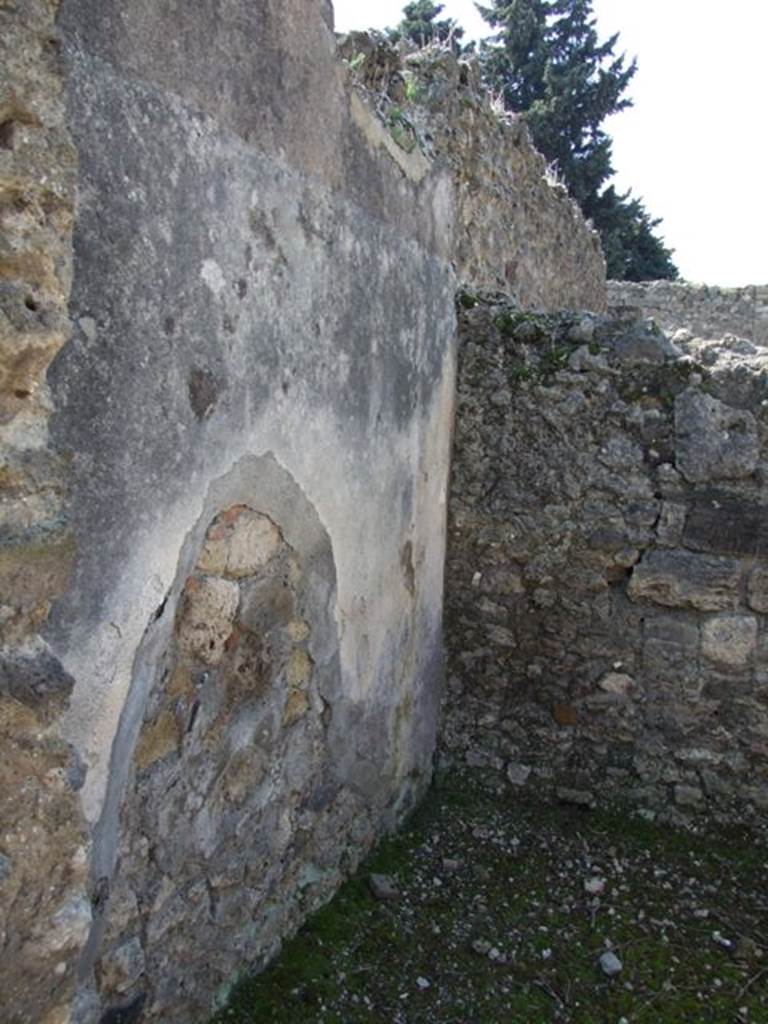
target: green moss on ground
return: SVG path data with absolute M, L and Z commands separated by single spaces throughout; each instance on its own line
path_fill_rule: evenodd
M 400 835 L 386 839 L 328 906 L 315 915 L 266 972 L 239 985 L 214 1024 L 291 1024 L 377 1022 L 392 1024 L 544 1024 L 551 1021 L 581 1024 L 689 1024 L 766 1024 L 768 1017 L 768 900 L 764 884 L 768 852 L 746 832 L 703 836 L 675 830 L 626 815 L 534 806 L 483 788 L 474 780 L 456 777 L 434 790 Z M 372 898 L 366 881 L 373 871 L 394 877 L 400 890 L 398 899 L 380 902 Z M 609 943 L 624 965 L 618 978 L 608 979 L 597 962 Z M 606 883 L 602 893 L 590 896 L 584 885 L 597 877 Z

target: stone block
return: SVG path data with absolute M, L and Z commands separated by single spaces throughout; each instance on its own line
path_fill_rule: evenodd
M 714 617 L 705 622 L 702 628 L 702 652 L 707 659 L 720 665 L 738 669 L 746 667 L 749 663 L 755 650 L 757 641 L 757 621 L 753 615 L 723 615 Z
M 280 532 L 269 518 L 243 506 L 235 506 L 219 516 L 209 529 L 198 564 L 200 571 L 235 579 L 241 579 L 252 575 L 269 562 L 280 546 Z
M 124 994 L 135 984 L 144 972 L 145 964 L 144 954 L 139 938 L 134 936 L 107 952 L 101 959 L 99 965 L 99 972 L 102 984 L 108 991 Z
M 633 600 L 648 600 L 667 607 L 692 608 L 704 611 L 717 611 L 734 607 L 737 602 L 741 571 L 739 561 L 675 550 L 657 550 L 649 553 L 633 571 L 628 588 L 628 595 Z
M 218 664 L 222 659 L 227 641 L 232 632 L 239 599 L 239 587 L 233 582 L 212 576 L 193 576 L 186 583 L 181 620 L 179 624 L 178 640 L 181 650 L 210 666 Z
M 518 762 L 510 762 L 507 766 L 506 772 L 508 780 L 512 785 L 519 786 L 523 786 L 528 780 L 532 771 L 531 766 Z
M 686 506 L 676 502 L 664 501 L 662 504 L 656 529 L 658 542 L 661 546 L 670 547 L 676 547 L 681 543 L 687 512 Z
M 694 550 L 729 555 L 747 555 L 758 556 L 764 553 L 768 554 L 768 506 L 719 490 L 710 490 L 704 493 L 696 495 L 687 517 L 682 539 L 685 546 Z
M 679 806 L 686 807 L 696 807 L 702 803 L 705 798 L 703 792 L 698 787 L 682 784 L 678 784 L 674 786 L 675 801 Z
M 703 394 L 693 388 L 688 388 L 675 399 L 676 466 L 690 483 L 698 483 L 721 479 L 742 478 L 749 476 L 756 470 L 759 456 L 759 445 L 756 422 L 752 413 L 734 408 L 709 395 Z
M 600 679 L 598 683 L 598 687 L 603 693 L 624 698 L 630 697 L 635 686 L 635 682 L 633 678 L 627 674 L 615 672 L 610 672 Z
M 654 323 L 646 321 L 635 325 L 615 344 L 615 358 L 627 366 L 662 366 L 666 361 L 677 358 L 682 354 L 679 348 L 667 339 L 660 329 Z
M 59 701 L 68 698 L 75 681 L 64 669 L 60 662 L 46 650 L 32 652 L 10 651 L 0 654 L 0 694 L 5 693 L 29 707 L 36 708 L 50 701 Z
M 753 568 L 748 579 L 748 601 L 750 608 L 762 614 L 768 614 L 768 565 L 760 565 Z
M 10 605 L 27 606 L 49 600 L 63 592 L 69 579 L 74 553 L 74 543 L 71 537 L 64 537 L 49 541 L 44 541 L 11 547 L 0 552 L 0 592 L 3 602 Z

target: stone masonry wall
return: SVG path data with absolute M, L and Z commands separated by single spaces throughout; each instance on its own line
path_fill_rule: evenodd
M 450 509 L 446 607 L 449 668 L 443 759 L 499 773 L 513 786 L 581 803 L 627 802 L 672 820 L 759 821 L 768 807 L 768 353 L 744 341 L 731 350 L 681 336 L 678 345 L 648 322 L 565 315 L 544 318 L 521 313 L 512 305 L 464 296 L 460 320 L 459 393 Z
M 611 307 L 633 308 L 638 316 L 654 318 L 662 329 L 671 333 L 678 329 L 686 329 L 702 339 L 719 339 L 728 334 L 743 338 L 761 345 L 768 345 L 768 286 L 749 286 L 741 288 L 721 288 L 677 282 L 661 281 L 639 283 L 610 281 L 608 285 L 608 302 Z
M 241 969 L 261 966 L 418 799 L 430 780 L 443 672 L 442 608 L 447 480 L 455 396 L 456 273 L 482 285 L 513 287 L 527 304 L 603 308 L 604 268 L 596 240 L 562 191 L 551 187 L 522 129 L 493 115 L 471 69 L 438 50 L 366 84 L 338 60 L 328 0 L 205 0 L 161 5 L 153 0 L 0 0 L 0 733 L 4 749 L 0 803 L 0 1018 L 10 1024 L 105 1024 L 202 1020 Z M 398 80 L 414 102 L 397 116 L 392 103 Z
M 565 188 L 549 180 L 544 158 L 535 150 L 523 122 L 495 108 L 481 82 L 476 63 L 459 59 L 448 49 L 436 46 L 414 52 L 394 47 L 378 34 L 352 33 L 341 40 L 340 48 L 353 82 L 379 114 L 393 145 L 417 160 L 436 160 L 452 169 L 456 199 L 454 258 L 458 281 L 513 294 L 522 307 L 550 311 L 573 308 L 603 311 L 606 305 L 605 262 L 597 233 L 587 224 Z
M 15 1024 L 204 1020 L 214 998 L 248 965 L 259 966 L 335 887 L 382 832 L 395 826 L 430 781 L 441 676 L 445 497 L 454 396 L 453 201 L 450 177 L 437 167 L 415 168 L 382 143 L 379 121 L 345 90 L 335 52 L 330 5 L 322 0 L 211 0 L 173 6 L 147 0 L 0 3 L 0 149 L 2 352 L 2 498 L 0 717 L 3 746 L 0 845 L 0 1019 Z
M 48 424 L 53 405 L 45 371 L 70 334 L 68 306 L 72 275 L 72 238 L 78 158 L 66 125 L 60 43 L 54 24 L 58 4 L 50 0 L 29 0 L 21 5 L 0 3 L 0 743 L 3 751 L 0 788 L 0 1019 L 65 1024 L 73 993 L 78 956 L 90 926 L 87 839 L 77 793 L 83 772 L 77 753 L 64 739 L 60 722 L 74 682 L 40 638 L 53 600 L 67 587 L 75 546 L 63 511 L 69 460 L 49 445 Z

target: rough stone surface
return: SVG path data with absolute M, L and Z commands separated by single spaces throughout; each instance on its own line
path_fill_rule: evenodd
M 442 763 L 468 764 L 535 793 L 582 804 L 628 802 L 670 820 L 759 821 L 768 791 L 768 721 L 764 703 L 768 666 L 768 625 L 765 614 L 765 477 L 768 436 L 767 367 L 761 355 L 736 352 L 706 367 L 697 361 L 695 340 L 668 343 L 650 324 L 597 319 L 585 358 L 575 315 L 533 316 L 494 296 L 464 295 L 460 317 L 458 405 L 450 504 L 446 597 L 450 684 L 446 692 Z M 734 423 L 746 424 L 750 456 L 741 473 L 723 472 L 723 459 L 706 454 L 728 450 Z M 698 454 L 681 422 L 690 408 L 707 413 Z
M 325 578 L 324 600 L 318 602 L 318 575 L 327 575 L 332 564 L 329 544 L 289 546 L 272 518 L 240 505 L 222 510 L 207 527 L 196 564 L 183 582 L 176 620 L 151 665 L 153 678 L 138 733 L 114 842 L 116 868 L 96 926 L 101 940 L 93 971 L 101 1005 L 118 1008 L 122 1000 L 145 997 L 144 1012 L 161 1019 L 192 1017 L 203 993 L 213 992 L 227 980 L 237 962 L 266 962 L 308 907 L 329 896 L 342 877 L 340 834 L 351 844 L 345 855 L 353 861 L 375 834 L 376 818 L 335 755 L 339 744 L 333 709 L 339 704 L 338 645 L 331 616 L 333 577 Z M 212 549 L 233 522 L 258 524 L 259 558 L 253 543 L 232 544 L 220 564 L 221 576 L 212 575 Z M 108 851 L 105 842 L 96 851 L 101 858 Z
M 34 0 L 0 4 L 0 214 L 0 742 L 0 1018 L 19 1024 L 100 1024 L 200 1021 L 246 963 L 258 969 L 418 799 L 430 779 L 442 669 L 442 611 L 447 473 L 455 397 L 455 283 L 510 289 L 524 306 L 602 310 L 605 304 L 604 263 L 595 237 L 563 190 L 551 183 L 520 122 L 501 120 L 479 88 L 476 68 L 439 49 L 404 55 L 362 36 L 339 63 L 327 0 L 213 0 L 171 5 L 142 0 Z M 764 377 L 753 345 L 665 339 L 648 323 L 609 330 L 589 311 L 540 322 L 499 301 L 491 310 L 465 290 L 460 303 L 470 331 L 483 330 L 462 386 L 453 580 L 449 604 L 455 665 L 445 746 L 480 769 L 587 806 L 623 791 L 686 815 L 738 805 L 765 809 L 765 684 Z M 687 387 L 712 443 L 703 463 L 677 439 L 671 408 Z M 664 608 L 648 582 L 657 543 L 667 554 L 665 586 L 684 597 Z M 471 375 L 490 338 L 491 375 Z
M 678 396 L 675 403 L 676 466 L 689 482 L 696 483 L 732 478 L 748 477 L 755 471 L 759 456 L 759 445 L 755 418 L 751 413 L 733 408 L 709 395 L 703 394 L 691 387 Z
M 645 599 L 660 605 L 683 608 L 688 607 L 706 611 L 711 611 L 735 606 L 738 600 L 741 577 L 741 566 L 737 560 L 696 554 L 681 550 L 677 551 L 650 551 L 633 572 L 628 588 L 628 596 L 636 600 Z
M 711 661 L 734 669 L 747 668 L 755 651 L 757 640 L 757 621 L 754 616 L 734 615 L 732 616 L 717 616 L 704 622 L 702 629 L 702 654 Z
M 755 567 L 750 574 L 748 582 L 748 605 L 754 610 L 763 614 L 768 614 L 768 564 L 763 564 Z
M 663 330 L 671 334 L 679 330 L 686 331 L 702 339 L 722 339 L 726 334 L 768 347 L 768 286 L 749 286 L 741 288 L 722 288 L 678 282 L 661 281 L 638 283 L 609 281 L 608 286 L 608 301 L 611 308 L 624 314 L 653 318 Z
M 67 586 L 74 548 L 63 513 L 67 460 L 47 446 L 51 401 L 45 373 L 69 335 L 68 303 L 72 270 L 72 234 L 77 158 L 66 124 L 59 41 L 55 27 L 57 2 L 33 0 L 22 4 L 0 4 L 0 294 L 0 744 L 3 754 L 0 770 L 0 1018 L 19 1024 L 61 1024 L 68 1019 L 80 949 L 88 929 L 91 902 L 87 899 L 88 845 L 75 788 L 83 781 L 78 757 L 61 736 L 58 719 L 68 701 L 74 680 L 39 636 L 53 601 Z
M 340 51 L 350 67 L 351 78 L 379 113 L 389 138 L 403 154 L 445 162 L 452 168 L 456 199 L 454 257 L 459 280 L 474 286 L 511 292 L 523 307 L 553 310 L 566 308 L 604 310 L 606 305 L 605 263 L 597 234 L 588 226 L 564 187 L 550 179 L 544 158 L 535 150 L 523 122 L 496 109 L 480 83 L 479 69 L 473 60 L 458 59 L 449 49 L 430 47 L 415 53 L 396 49 L 378 34 L 352 33 L 341 40 Z M 572 326 L 573 340 L 589 340 L 589 318 L 583 318 Z
M 416 800 L 430 778 L 442 662 L 441 617 L 446 482 L 454 393 L 454 199 L 451 173 L 428 160 L 409 162 L 343 78 L 326 1 L 233 0 L 169 6 L 141 0 L 33 0 L 0 6 L 0 204 L 4 232 L 0 260 L 0 717 L 6 775 L 2 835 L 0 1018 L 21 1024 L 205 1018 L 212 999 L 246 963 L 260 964 Z M 271 571 L 280 563 L 291 569 L 286 583 Z

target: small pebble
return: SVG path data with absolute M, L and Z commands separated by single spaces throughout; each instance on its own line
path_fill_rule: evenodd
M 617 976 L 623 968 L 623 964 L 615 954 L 611 951 L 607 951 L 600 956 L 599 961 L 600 968 L 606 976 L 611 977 Z
M 387 875 L 379 874 L 371 874 L 368 881 L 369 887 L 374 897 L 378 900 L 389 900 L 397 898 L 399 894 L 397 887 L 393 879 Z
M 417 987 L 421 990 L 425 990 L 430 988 L 430 984 L 429 980 L 425 978 L 420 976 L 416 981 Z

